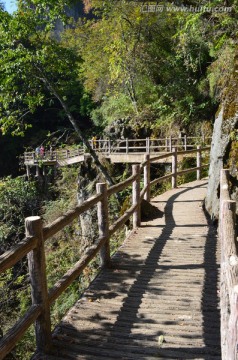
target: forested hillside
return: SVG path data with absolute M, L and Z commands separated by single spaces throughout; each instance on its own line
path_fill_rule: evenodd
M 130 172 L 127 165 L 113 166 L 103 159 L 99 158 L 87 140 L 93 137 L 105 138 L 126 136 L 132 138 L 178 136 L 182 133 L 192 136 L 211 136 L 215 122 L 216 133 L 213 137 L 210 177 L 216 181 L 210 188 L 210 196 L 216 199 L 207 199 L 207 208 L 212 216 L 217 217 L 218 177 L 221 166 L 231 167 L 232 171 L 235 197 L 237 192 L 238 138 L 237 78 L 238 74 L 237 15 L 238 0 L 184 1 L 147 2 L 123 0 L 57 0 L 18 0 L 18 11 L 11 15 L 4 10 L 4 5 L 0 4 L 0 220 L 0 254 L 21 240 L 24 235 L 24 217 L 31 215 L 40 215 L 49 222 L 54 220 L 73 205 L 89 196 L 95 189 L 95 181 L 106 181 L 110 184 L 127 177 Z M 55 178 L 49 173 L 49 182 L 28 181 L 22 176 L 26 170 L 21 167 L 21 156 L 25 150 L 33 150 L 42 143 L 47 148 L 86 146 L 94 161 L 80 167 L 72 166 L 58 172 Z M 53 284 L 57 275 L 63 273 L 87 245 L 83 241 L 94 241 L 94 212 L 66 229 L 63 234 L 55 236 L 47 248 L 49 282 Z M 0 336 L 15 321 L 15 317 L 24 312 L 29 303 L 29 280 L 27 276 L 26 262 L 22 261 L 20 265 L 0 278 L 1 311 Z M 66 294 L 61 304 L 56 304 L 53 310 L 54 323 L 58 321 L 93 276 L 99 264 L 93 263 L 80 284 L 73 285 L 70 297 Z M 15 353 L 16 358 L 24 359 L 33 351 L 31 331 Z M 110 205 L 114 213 L 124 212 L 128 205 L 128 195 L 125 191 L 121 197 L 114 199 Z M 84 234 L 85 220 L 91 227 L 89 236 Z M 115 247 L 124 235 L 120 235 L 113 241 Z
M 209 132 L 214 121 L 215 114 L 233 71 L 234 61 L 237 49 L 237 16 L 236 1 L 211 1 L 208 8 L 206 2 L 164 3 L 153 7 L 151 2 L 145 3 L 126 1 L 93 1 L 84 1 L 85 13 L 89 12 L 95 16 L 90 20 L 80 17 L 76 23 L 66 16 L 64 9 L 73 5 L 71 1 L 60 1 L 56 6 L 54 2 L 20 1 L 19 11 L 11 16 L 1 9 L 1 57 L 0 72 L 1 90 L 1 144 L 5 141 L 2 137 L 6 134 L 26 136 L 20 141 L 21 147 L 35 146 L 38 141 L 43 141 L 49 132 L 75 128 L 69 121 L 69 112 L 74 118 L 76 124 L 82 129 L 94 126 L 93 132 L 103 134 L 103 130 L 106 126 L 119 118 L 129 120 L 135 132 L 135 137 L 142 127 L 153 136 L 184 130 L 189 133 Z M 65 26 L 65 30 L 60 35 L 54 31 L 56 22 L 60 19 Z M 17 146 L 19 142 L 16 138 L 8 139 Z M 5 148 L 15 157 L 14 144 L 12 149 Z M 14 170 L 6 166 L 6 173 Z

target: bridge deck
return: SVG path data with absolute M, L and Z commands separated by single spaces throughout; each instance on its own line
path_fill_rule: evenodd
M 217 285 L 219 273 L 217 257 L 217 241 L 215 228 L 208 224 L 202 208 L 202 203 L 206 190 L 206 181 L 196 181 L 170 191 L 153 199 L 153 204 L 165 213 L 162 217 L 143 223 L 141 228 L 130 235 L 113 259 L 113 268 L 105 270 L 97 277 L 84 295 L 69 312 L 54 332 L 54 354 L 46 359 L 80 359 L 97 360 L 132 359 L 136 360 L 181 359 L 220 359 L 219 318 Z

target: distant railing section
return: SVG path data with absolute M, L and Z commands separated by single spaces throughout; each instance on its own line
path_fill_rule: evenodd
M 197 171 L 197 179 L 200 179 L 202 168 L 207 167 L 209 164 L 202 164 L 202 154 L 210 149 L 209 147 L 201 148 L 199 145 L 197 149 L 184 151 L 177 151 L 177 148 L 173 148 L 172 152 L 152 158 L 150 158 L 150 154 L 145 154 L 145 159 L 141 165 L 132 165 L 132 175 L 126 180 L 108 188 L 105 183 L 98 183 L 96 187 L 97 194 L 91 197 L 80 205 L 69 211 L 49 225 L 43 226 L 40 216 L 27 217 L 25 221 L 26 237 L 15 247 L 0 256 L 0 274 L 5 272 L 27 255 L 31 289 L 32 304 L 25 314 L 8 333 L 6 333 L 0 341 L 0 359 L 3 359 L 15 346 L 30 326 L 35 322 L 35 332 L 36 336 L 37 352 L 45 354 L 49 353 L 52 343 L 50 313 L 50 306 L 69 286 L 76 279 L 82 274 L 83 270 L 95 256 L 99 253 L 102 267 L 107 267 L 110 263 L 110 240 L 112 235 L 125 224 L 128 219 L 132 217 L 132 223 L 134 229 L 140 226 L 141 222 L 140 215 L 140 208 L 142 199 L 149 201 L 151 192 L 151 186 L 171 178 L 173 187 L 177 187 L 177 176 Z M 88 247 L 84 254 L 73 267 L 66 272 L 61 279 L 57 281 L 55 285 L 48 290 L 46 275 L 45 252 L 44 242 L 50 238 L 69 224 L 81 214 L 95 206 L 97 206 L 97 213 L 99 236 L 96 242 L 92 246 Z M 131 205 L 129 209 L 111 225 L 109 223 L 108 201 L 111 196 L 127 188 L 128 186 L 132 186 L 132 194 Z M 164 176 L 151 181 L 150 176 L 150 167 L 151 163 L 169 156 L 172 156 L 172 172 Z M 196 167 L 189 169 L 178 171 L 178 154 L 193 153 L 197 160 Z
M 143 139 L 123 139 L 111 140 L 107 139 L 89 140 L 90 144 L 95 151 L 105 156 L 109 156 L 116 153 L 118 154 L 123 153 L 123 154 L 140 153 L 151 153 L 151 154 L 160 152 L 163 153 L 172 151 L 172 148 L 177 148 L 177 150 L 187 150 L 192 149 L 199 145 L 205 146 L 210 145 L 211 139 L 210 137 L 190 137 L 184 136 L 179 138 L 171 137 L 167 137 L 163 139 L 153 139 L 149 138 Z M 51 161 L 56 162 L 60 160 L 66 160 L 86 153 L 87 149 L 82 147 L 77 149 L 65 149 L 53 151 L 45 151 L 44 154 L 37 154 L 33 151 L 24 153 L 24 164 L 38 162 L 42 160 L 50 162 Z
M 222 360 L 237 360 L 238 356 L 238 262 L 236 224 L 236 202 L 230 199 L 229 188 L 229 170 L 222 170 L 220 180 L 220 202 L 219 225 L 219 235 L 221 247 L 221 264 L 220 287 L 220 300 L 221 322 L 221 340 Z
M 144 139 L 119 139 L 115 140 L 105 139 L 90 140 L 91 146 L 97 151 L 109 155 L 113 153 L 126 153 L 141 152 L 148 153 L 167 152 L 171 152 L 174 147 L 181 150 L 186 150 L 191 149 L 199 145 L 204 145 L 202 146 L 210 145 L 211 137 L 190 137 L 186 136 L 180 137 L 170 137 L 154 139 L 149 137 Z
M 47 161 L 49 161 L 56 162 L 60 160 L 64 160 L 79 156 L 84 154 L 84 152 L 83 148 L 80 148 L 76 149 L 64 149 L 53 151 L 48 150 L 44 151 L 45 152 L 41 154 L 37 154 L 37 153 L 33 151 L 24 153 L 24 163 L 34 162 L 38 162 L 42 160 Z

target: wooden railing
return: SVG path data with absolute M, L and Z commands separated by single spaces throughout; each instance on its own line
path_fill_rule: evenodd
M 79 149 L 65 149 L 53 151 L 47 150 L 46 152 L 45 150 L 43 154 L 37 154 L 33 151 L 24 153 L 24 163 L 33 162 L 37 162 L 43 160 L 56 162 L 62 160 L 66 160 L 74 157 L 79 156 L 84 154 L 84 150 L 81 148 L 77 148 Z
M 222 360 L 237 360 L 238 356 L 238 262 L 236 228 L 236 202 L 230 199 L 229 190 L 229 170 L 222 170 L 220 180 L 220 202 L 219 225 L 219 234 L 221 246 L 221 264 L 220 287 L 221 331 L 221 340 Z
M 141 222 L 140 215 L 140 205 L 142 199 L 150 200 L 150 190 L 151 186 L 170 178 L 172 179 L 172 187 L 176 187 L 177 181 L 177 177 L 194 171 L 197 171 L 197 179 L 200 179 L 202 167 L 208 167 L 208 164 L 201 164 L 202 154 L 210 149 L 209 147 L 201 148 L 199 147 L 194 150 L 178 152 L 176 147 L 168 154 L 158 156 L 151 159 L 149 154 L 145 154 L 145 161 L 140 165 L 133 165 L 132 170 L 132 175 L 126 180 L 108 188 L 105 183 L 100 183 L 96 186 L 97 194 L 91 197 L 82 204 L 67 212 L 49 225 L 43 226 L 41 218 L 37 216 L 29 217 L 25 219 L 26 236 L 18 245 L 0 256 L 0 273 L 3 273 L 12 267 L 27 254 L 31 288 L 32 304 L 29 309 L 25 314 L 15 325 L 0 341 L 0 359 L 3 359 L 14 347 L 31 325 L 35 322 L 36 343 L 38 352 L 47 353 L 51 346 L 51 339 L 50 306 L 81 273 L 93 258 L 99 253 L 101 261 L 102 267 L 110 265 L 110 239 L 113 234 L 124 225 L 129 218 L 133 216 L 133 228 L 139 227 Z M 96 242 L 86 250 L 85 254 L 78 261 L 54 286 L 47 290 L 45 255 L 44 242 L 68 225 L 76 218 L 97 204 L 98 224 L 99 236 Z M 108 203 L 109 197 L 125 189 L 132 184 L 132 203 L 129 209 L 111 225 L 109 225 Z M 151 181 L 150 178 L 150 164 L 167 156 L 172 156 L 172 172 L 164 176 Z M 178 154 L 194 153 L 197 159 L 197 166 L 193 168 L 180 171 L 178 171 L 177 162 Z M 143 176 L 143 189 L 140 188 L 141 176 Z
M 110 140 L 108 139 L 90 140 L 90 143 L 93 148 L 99 152 L 103 153 L 105 155 L 109 155 L 113 153 L 127 153 L 125 154 L 140 152 L 148 153 L 167 152 L 171 152 L 175 146 L 178 150 L 185 150 L 191 149 L 199 145 L 204 145 L 202 146 L 210 145 L 211 139 L 210 137 L 189 137 L 185 135 L 182 137 L 170 137 L 154 139 L 150 138 L 140 139 L 124 139 Z
M 116 153 L 118 154 L 123 153 L 123 154 L 140 153 L 150 153 L 152 154 L 160 152 L 171 152 L 173 147 L 178 149 L 176 150 L 187 150 L 195 148 L 197 145 L 201 145 L 205 146 L 210 145 L 211 137 L 190 137 L 184 136 L 179 138 L 168 137 L 163 139 L 152 139 L 148 138 L 144 139 L 126 139 L 110 140 L 106 139 L 98 140 L 89 140 L 89 142 L 95 151 L 105 156 L 109 156 Z M 45 151 L 43 155 L 36 155 L 34 151 L 24 153 L 24 163 L 26 164 L 30 162 L 37 162 L 42 160 L 47 161 L 55 161 L 66 160 L 86 153 L 86 149 L 80 148 L 76 149 L 65 149 L 53 151 Z

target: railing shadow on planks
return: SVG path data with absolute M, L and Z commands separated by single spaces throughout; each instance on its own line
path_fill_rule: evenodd
M 221 342 L 222 360 L 237 360 L 238 356 L 238 254 L 237 249 L 238 249 L 236 229 L 236 201 L 231 200 L 229 192 L 229 170 L 224 169 L 221 170 L 220 183 L 220 202 L 219 225 L 219 235 L 221 247 L 221 264 L 220 287 L 220 301 L 221 323 Z
M 50 351 L 52 343 L 50 313 L 50 306 L 68 287 L 73 281 L 79 277 L 83 270 L 95 256 L 99 253 L 102 267 L 110 265 L 110 238 L 118 229 L 122 227 L 131 216 L 133 217 L 133 227 L 134 229 L 140 226 L 140 204 L 142 199 L 150 201 L 150 187 L 167 179 L 172 178 L 172 188 L 177 187 L 177 176 L 197 171 L 197 179 L 200 179 L 202 168 L 208 167 L 208 164 L 202 164 L 202 154 L 210 150 L 210 146 L 202 148 L 198 145 L 197 149 L 182 151 L 177 151 L 177 148 L 173 148 L 172 152 L 155 157 L 151 159 L 149 154 L 145 154 L 145 161 L 139 165 L 133 165 L 132 170 L 132 175 L 126 180 L 108 188 L 105 183 L 98 183 L 96 187 L 98 193 L 91 197 L 82 204 L 67 212 L 49 225 L 43 226 L 41 218 L 38 216 L 27 217 L 25 221 L 26 237 L 16 246 L 0 256 L 0 274 L 11 268 L 27 254 L 28 260 L 28 264 L 31 286 L 31 292 L 32 304 L 25 314 L 3 337 L 0 341 L 0 359 L 3 359 L 15 346 L 30 326 L 35 322 L 36 352 L 46 354 Z M 47 287 L 45 257 L 44 242 L 68 225 L 81 214 L 96 205 L 97 205 L 99 236 L 98 241 L 88 248 L 82 257 L 53 287 L 48 290 Z M 121 191 L 132 184 L 132 205 L 127 211 L 110 226 L 108 219 L 108 197 Z M 150 181 L 150 164 L 168 156 L 172 156 L 172 172 L 160 178 Z M 194 154 L 197 160 L 197 166 L 186 170 L 178 171 L 177 160 L 178 156 L 184 154 Z M 143 190 L 140 189 L 141 177 L 143 175 Z

